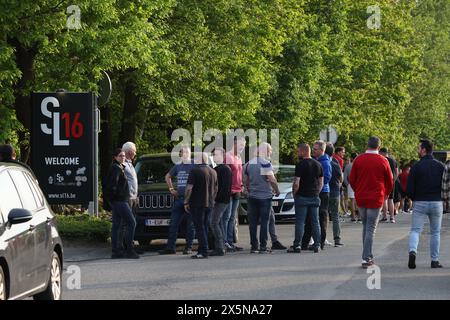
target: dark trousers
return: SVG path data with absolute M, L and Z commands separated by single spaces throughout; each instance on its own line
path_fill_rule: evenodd
M 122 249 L 122 243 L 118 242 L 118 238 L 119 230 L 122 221 L 125 221 L 125 225 L 127 226 L 127 230 L 125 234 L 125 242 L 127 251 L 132 250 L 133 246 L 133 242 L 135 229 L 136 225 L 136 221 L 130 207 L 128 202 L 117 202 L 115 200 L 112 204 L 112 232 L 111 236 L 112 248 L 113 251 L 118 251 Z
M 122 219 L 120 224 L 118 233 L 117 237 L 117 241 L 119 248 L 123 249 L 127 249 L 128 248 L 127 244 L 124 240 L 124 238 L 128 228 L 127 221 L 124 219 Z M 139 204 L 138 199 L 130 199 L 128 202 L 135 220 L 136 222 L 136 213 L 138 205 Z
M 321 233 L 321 246 L 323 246 L 325 242 L 328 222 L 329 216 L 328 217 L 329 197 L 329 193 L 322 192 L 319 196 L 320 197 L 319 218 L 320 227 Z M 312 233 L 312 227 L 311 220 L 308 215 L 305 222 L 305 228 L 301 246 L 303 249 L 307 249 Z
M 211 208 L 200 207 L 194 208 L 196 207 L 191 207 L 191 211 L 192 217 L 194 223 L 198 241 L 198 254 L 201 254 L 207 257 L 208 253 L 208 230 L 209 222 L 210 218 L 209 217 L 211 212 Z

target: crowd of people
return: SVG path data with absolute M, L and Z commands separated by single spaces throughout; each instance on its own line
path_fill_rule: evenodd
M 298 162 L 295 167 L 292 188 L 295 204 L 295 224 L 292 247 L 286 248 L 278 239 L 275 228 L 275 218 L 271 199 L 281 193 L 271 164 L 272 146 L 267 143 L 261 143 L 247 163 L 243 164 L 241 156 L 246 144 L 245 139 L 236 137 L 231 150 L 227 151 L 222 148 L 215 148 L 212 155 L 215 167 L 210 166 L 209 154 L 203 153 L 192 159 L 190 147 L 183 147 L 180 151 L 181 162 L 174 165 L 165 177 L 168 188 L 175 200 L 172 207 L 167 245 L 159 254 L 176 254 L 176 242 L 182 221 L 186 220 L 186 246 L 183 253 L 195 259 L 204 259 L 210 256 L 223 256 L 227 253 L 242 250 L 237 244 L 237 211 L 241 197 L 247 197 L 250 241 L 250 253 L 269 253 L 273 250 L 281 249 L 291 253 L 300 253 L 303 249 L 320 253 L 328 243 L 327 236 L 328 223 L 332 222 L 332 234 L 335 247 L 343 247 L 340 225 L 344 216 L 350 216 L 353 223 L 362 222 L 362 267 L 367 268 L 375 263 L 372 251 L 375 231 L 379 222 L 395 223 L 395 217 L 399 212 L 412 213 L 409 247 L 408 267 L 414 269 L 420 235 L 427 218 L 430 224 L 430 252 L 432 268 L 440 268 L 439 255 L 442 213 L 450 211 L 450 161 L 444 164 L 432 157 L 433 143 L 426 139 L 421 139 L 417 149 L 420 160 L 404 164 L 399 167 L 386 148 L 382 148 L 379 137 L 369 137 L 366 151 L 360 154 L 352 153 L 349 159 L 345 160 L 345 148 L 331 145 L 319 140 L 311 146 L 302 142 L 298 147 Z M 114 151 L 112 164 L 103 186 L 104 207 L 112 209 L 112 259 L 125 258 L 137 259 L 143 251 L 134 246 L 134 234 L 136 226 L 136 209 L 138 205 L 138 183 L 133 161 L 136 156 L 136 144 L 127 141 L 122 147 Z M 15 152 L 11 145 L 0 145 L 0 162 L 11 162 L 24 165 L 16 160 Z M 208 245 L 208 232 L 214 237 L 214 243 L 211 249 Z M 198 251 L 193 255 L 194 237 L 198 240 Z M 177 179 L 176 189 L 172 181 L 173 177 Z M 270 236 L 271 246 L 267 245 Z
M 399 167 L 386 148 L 382 148 L 379 137 L 371 137 L 368 141 L 367 150 L 360 154 L 354 153 L 346 160 L 344 147 L 334 148 L 332 144 L 319 140 L 311 146 L 305 143 L 298 145 L 298 157 L 292 187 L 295 204 L 295 224 L 292 247 L 287 248 L 281 244 L 276 235 L 272 198 L 281 194 L 271 162 L 272 146 L 266 142 L 260 144 L 249 161 L 243 164 L 240 154 L 245 150 L 245 139 L 236 138 L 230 151 L 217 147 L 212 154 L 215 167 L 209 166 L 209 155 L 204 153 L 192 160 L 191 147 L 183 147 L 180 151 L 181 162 L 174 165 L 166 175 L 165 179 L 169 189 L 175 200 L 172 208 L 167 245 L 159 254 L 176 254 L 176 241 L 182 221 L 186 220 L 186 246 L 183 253 L 195 259 L 204 259 L 210 256 L 223 256 L 227 253 L 242 250 L 237 244 L 236 225 L 237 211 L 241 197 L 247 197 L 250 241 L 250 253 L 268 253 L 277 249 L 286 249 L 290 253 L 300 253 L 303 249 L 320 253 L 328 243 L 327 236 L 328 222 L 332 223 L 332 234 L 335 247 L 343 247 L 340 226 L 344 216 L 349 216 L 352 223 L 362 223 L 362 267 L 367 268 L 375 263 L 372 251 L 375 231 L 379 222 L 396 223 L 395 216 L 400 212 L 413 213 L 409 244 L 408 266 L 414 269 L 419 239 L 426 218 L 430 220 L 431 240 L 431 268 L 443 267 L 439 262 L 439 244 L 442 214 L 450 209 L 449 162 L 446 166 L 432 157 L 433 145 L 429 140 L 421 139 L 418 148 L 420 161 L 403 164 Z M 108 178 L 109 197 L 113 214 L 112 241 L 112 258 L 139 258 L 132 241 L 136 222 L 134 213 L 137 203 L 137 180 L 132 161 L 136 154 L 136 145 L 128 141 L 122 148 L 115 151 L 113 164 Z M 214 239 L 211 249 L 208 245 L 208 232 Z M 198 240 L 197 253 L 193 253 L 194 237 Z M 172 181 L 177 178 L 176 189 Z M 126 234 L 124 242 L 120 234 Z M 269 235 L 272 246 L 268 245 Z

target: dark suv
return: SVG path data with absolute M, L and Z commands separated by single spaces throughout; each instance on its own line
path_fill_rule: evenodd
M 136 217 L 137 227 L 136 225 L 135 239 L 142 245 L 148 245 L 154 239 L 167 239 L 169 230 L 171 210 L 174 200 L 174 198 L 169 191 L 165 180 L 165 176 L 174 164 L 171 159 L 170 154 L 163 154 L 147 155 L 143 156 L 138 159 L 135 167 L 138 178 L 138 192 L 139 204 Z M 179 232 L 179 237 L 184 237 L 185 226 L 184 225 L 180 234 Z M 174 185 L 176 185 L 176 179 L 174 179 Z
M 168 239 L 171 211 L 174 202 L 174 198 L 169 191 L 165 180 L 165 176 L 175 164 L 172 161 L 170 153 L 160 153 L 162 154 L 145 155 L 140 157 L 137 161 L 135 167 L 138 178 L 138 191 L 139 205 L 137 210 L 136 219 L 137 224 L 135 234 L 135 239 L 142 245 L 149 245 L 153 239 Z M 178 238 L 186 238 L 186 225 L 184 220 L 181 226 L 178 234 Z M 215 165 L 211 156 L 209 160 L 212 167 Z M 176 189 L 176 178 L 172 178 L 173 184 Z M 193 158 L 196 153 L 192 153 Z
M 0 300 L 13 299 L 18 299 L 32 296 L 36 299 L 46 299 L 57 300 L 61 299 L 63 250 L 62 243 L 56 228 L 54 216 L 41 191 L 33 174 L 21 165 L 17 164 L 0 162 Z

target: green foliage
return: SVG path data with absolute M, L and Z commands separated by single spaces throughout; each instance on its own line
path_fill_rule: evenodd
M 79 214 L 75 215 L 57 215 L 57 227 L 60 235 L 63 240 L 73 240 L 91 242 L 106 242 L 110 236 L 111 228 L 111 223 L 109 220 L 95 217 L 88 214 Z
M 138 142 L 139 153 L 163 151 L 171 148 L 170 133 L 180 127 L 192 130 L 194 120 L 203 120 L 203 128 L 213 127 L 224 131 L 231 128 L 280 128 L 280 150 L 283 158 L 288 158 L 299 141 L 311 142 L 318 138 L 319 131 L 331 124 L 339 130 L 338 145 L 344 145 L 349 150 L 364 151 L 368 136 L 377 134 L 398 159 L 415 158 L 415 146 L 419 137 L 426 136 L 432 139 L 440 149 L 450 149 L 449 100 L 450 93 L 449 40 L 450 3 L 445 0 L 381 0 L 376 3 L 381 9 L 381 28 L 372 30 L 367 27 L 368 9 L 374 1 L 268 0 L 81 0 L 76 3 L 81 8 L 81 29 L 71 30 L 66 28 L 68 1 L 40 0 L 0 1 L 0 142 L 8 138 L 17 141 L 18 122 L 27 128 L 24 119 L 31 114 L 28 105 L 15 105 L 19 98 L 33 91 L 50 91 L 60 88 L 76 91 L 97 90 L 96 83 L 104 70 L 110 74 L 113 82 L 113 95 L 107 107 L 110 112 L 109 118 L 104 120 L 111 128 L 109 140 L 112 146 L 120 145 L 131 125 L 133 135 L 125 137 Z M 29 53 L 31 69 L 16 56 L 20 50 Z

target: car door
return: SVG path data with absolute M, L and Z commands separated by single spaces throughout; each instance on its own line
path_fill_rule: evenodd
M 45 199 L 35 179 L 27 172 L 23 172 L 30 186 L 38 208 L 35 210 L 36 232 L 37 260 L 38 283 L 45 283 L 48 279 L 51 266 L 51 257 L 53 252 L 52 231 L 51 224 L 54 218 L 54 216 L 46 204 Z
M 31 221 L 20 223 L 19 224 L 7 225 L 3 234 L 2 239 L 6 248 L 7 252 L 10 275 L 10 293 L 9 297 L 13 297 L 18 296 L 32 289 L 33 285 L 32 273 L 34 261 L 34 232 L 30 230 Z M 0 210 L 5 220 L 8 221 L 8 215 L 12 208 L 24 208 L 17 189 L 12 179 L 7 170 L 5 170 L 0 173 Z
M 8 170 L 18 191 L 24 208 L 32 212 L 33 216 L 32 220 L 30 220 L 30 231 L 33 235 L 33 248 L 30 248 L 33 255 L 30 277 L 29 276 L 30 282 L 33 288 L 43 286 L 47 280 L 48 276 L 48 267 L 50 256 L 46 247 L 46 243 L 48 239 L 47 232 L 47 216 L 43 210 L 42 205 L 38 205 L 32 188 L 29 181 L 26 176 L 26 172 L 18 168 Z

